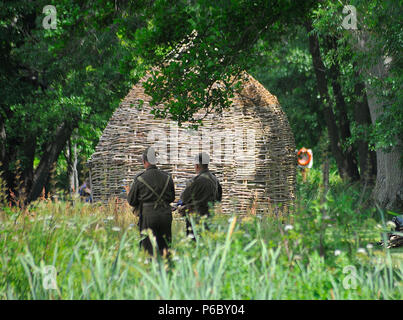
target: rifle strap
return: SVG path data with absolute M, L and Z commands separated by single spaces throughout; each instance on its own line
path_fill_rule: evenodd
M 154 209 L 155 209 L 157 204 L 160 203 L 165 192 L 169 183 L 170 177 L 171 176 L 167 175 L 167 178 L 163 189 L 161 193 L 156 201 L 155 206 L 154 204 Z
M 145 179 L 140 176 L 136 179 L 145 185 L 157 198 L 156 202 L 155 200 L 154 209 L 155 209 L 158 203 L 162 203 L 160 204 L 164 205 L 161 201 L 162 197 L 165 192 L 169 182 L 170 176 L 168 175 L 163 189 L 160 195 L 145 181 Z

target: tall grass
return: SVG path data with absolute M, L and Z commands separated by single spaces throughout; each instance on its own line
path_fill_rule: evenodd
M 283 225 L 273 216 L 227 216 L 217 215 L 212 218 L 210 230 L 198 230 L 198 242 L 186 238 L 183 220 L 175 219 L 173 223 L 173 240 L 170 260 L 153 259 L 140 249 L 138 244 L 141 237 L 137 229 L 137 222 L 127 206 L 119 206 L 112 201 L 106 205 L 89 205 L 78 201 L 62 202 L 37 202 L 22 214 L 16 209 L 3 208 L 0 217 L 0 299 L 401 299 L 403 295 L 403 250 L 391 250 L 376 246 L 375 242 L 387 231 L 386 221 L 388 216 L 372 206 L 367 197 L 358 186 L 344 184 L 334 175 L 331 180 L 331 188 L 326 201 L 321 204 L 319 190 L 320 173 L 312 171 L 307 184 L 299 186 L 297 209 L 291 217 L 292 225 Z M 43 282 L 45 277 L 44 268 L 49 265 L 57 269 L 57 289 L 44 289 Z

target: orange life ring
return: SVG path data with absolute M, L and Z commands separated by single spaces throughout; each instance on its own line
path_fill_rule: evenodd
M 297 154 L 298 159 L 297 160 L 299 165 L 304 167 L 308 165 L 311 162 L 312 158 L 311 154 L 310 153 L 307 149 L 303 147 L 303 148 L 300 149 Z M 305 160 L 299 157 L 301 154 L 305 154 L 308 155 L 308 158 Z

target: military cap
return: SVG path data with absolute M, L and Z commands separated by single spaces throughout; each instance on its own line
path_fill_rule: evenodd
M 157 161 L 156 160 L 156 152 L 154 148 L 152 147 L 147 147 L 144 151 L 142 155 L 143 162 L 144 161 L 146 161 L 153 165 L 155 165 Z
M 195 156 L 194 160 L 194 164 L 197 164 L 208 165 L 210 161 L 210 157 L 209 156 L 206 152 L 202 152 Z

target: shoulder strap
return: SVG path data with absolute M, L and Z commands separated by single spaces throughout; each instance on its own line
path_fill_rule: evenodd
M 145 180 L 145 179 L 140 176 L 136 179 L 145 185 L 152 193 L 158 197 L 160 196 L 156 193 L 156 192 Z
M 200 176 L 204 177 L 211 181 L 213 184 L 215 188 L 215 194 L 217 198 L 218 190 L 218 186 L 217 181 L 216 181 L 213 179 L 211 177 L 208 173 L 205 172 L 200 175 Z
M 170 177 L 171 176 L 167 175 L 167 178 L 163 189 L 161 193 L 157 199 L 155 204 L 154 207 L 155 209 L 157 204 L 157 203 L 161 202 L 162 197 L 164 194 L 166 190 L 169 183 Z
M 136 179 L 145 185 L 157 198 L 154 205 L 154 209 L 156 208 L 157 204 L 161 202 L 162 197 L 165 192 L 168 185 L 169 184 L 170 176 L 168 175 L 163 189 L 160 195 L 145 181 L 145 179 L 140 176 Z M 166 204 L 161 203 L 164 205 Z

